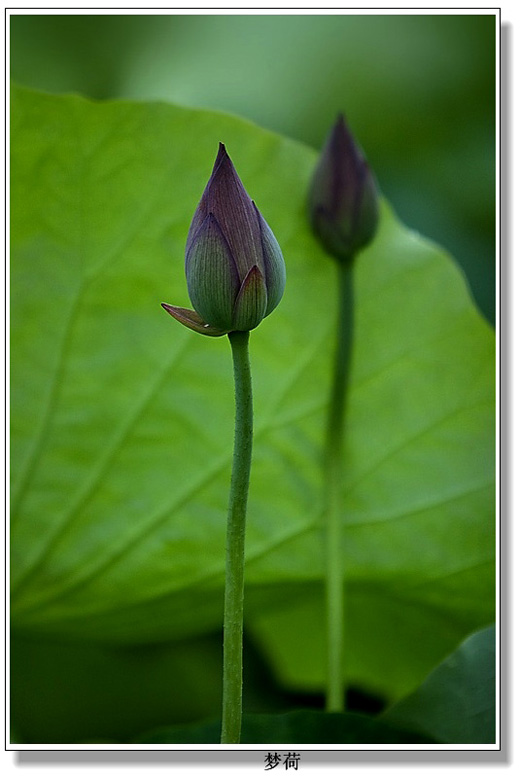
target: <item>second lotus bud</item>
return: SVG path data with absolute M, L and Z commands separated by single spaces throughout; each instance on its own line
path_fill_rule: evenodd
M 342 115 L 340 115 L 329 135 L 323 149 L 316 168 L 309 192 L 309 214 L 312 227 L 315 234 L 330 255 L 342 262 L 351 260 L 355 254 L 372 240 L 377 228 L 379 214 L 377 186 L 374 177 Z

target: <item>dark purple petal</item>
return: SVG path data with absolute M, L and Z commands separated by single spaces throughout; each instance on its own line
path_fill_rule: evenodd
M 371 170 L 367 163 L 365 162 L 361 179 L 362 183 L 360 188 L 361 192 L 357 201 L 354 219 L 354 233 L 360 246 L 368 244 L 374 237 L 377 227 L 379 216 L 379 202 L 377 186 Z
M 226 240 L 215 216 L 210 212 L 194 237 L 190 249 L 186 257 L 186 275 L 189 295 L 193 306 L 205 322 L 217 328 L 227 330 L 231 329 L 234 305 L 240 286 L 240 281 L 235 263 Z
M 227 240 L 236 263 L 241 281 L 243 281 L 252 266 L 261 262 L 262 255 L 260 233 L 254 207 L 225 149 L 220 164 L 216 168 L 212 176 L 208 190 L 207 199 L 208 207 L 215 215 Z
M 341 226 L 325 208 L 321 207 L 315 209 L 313 216 L 313 230 L 323 244 L 326 249 L 333 257 L 340 258 L 345 254 L 345 247 L 350 247 L 350 239 L 348 230 L 344 235 L 341 230 Z
M 212 173 L 193 218 L 188 235 L 186 250 L 188 254 L 197 231 L 209 213 L 213 213 L 219 224 L 233 254 L 241 281 L 243 280 L 253 265 L 261 263 L 262 255 L 260 235 L 254 207 L 225 149 L 221 143 Z
M 286 274 L 284 259 L 279 245 L 272 231 L 253 201 L 260 229 L 263 258 L 263 267 L 262 269 L 267 291 L 267 305 L 264 317 L 271 313 L 281 300 L 285 288 Z
M 224 145 L 220 142 L 218 152 L 210 178 L 207 183 L 202 196 L 198 204 L 192 219 L 188 233 L 185 251 L 186 256 L 190 249 L 194 238 L 210 211 L 207 195 L 211 182 L 215 172 L 220 165 L 225 154 L 226 154 Z

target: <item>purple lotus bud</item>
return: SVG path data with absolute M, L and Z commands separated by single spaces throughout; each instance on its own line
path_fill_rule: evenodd
M 254 329 L 278 304 L 283 294 L 285 283 L 285 265 L 280 248 L 272 232 L 246 191 L 224 147 L 220 144 L 213 171 L 192 220 L 186 244 L 185 267 L 189 296 L 196 312 L 164 304 L 165 310 L 189 328 L 208 335 L 217 336 L 236 330 L 246 331 Z
M 345 262 L 353 258 L 356 253 L 373 239 L 377 228 L 379 212 L 377 184 L 369 167 L 346 124 L 344 117 L 340 114 L 328 137 L 317 165 L 309 192 L 309 212 L 311 224 L 315 234 L 329 254 L 340 261 Z

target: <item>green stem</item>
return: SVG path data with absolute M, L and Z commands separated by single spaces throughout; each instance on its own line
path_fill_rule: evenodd
M 333 371 L 325 451 L 325 489 L 326 581 L 326 603 L 328 654 L 326 697 L 326 709 L 330 712 L 341 712 L 344 707 L 343 668 L 344 616 L 344 596 L 343 585 L 344 575 L 341 509 L 342 505 L 342 486 L 344 470 L 344 431 L 347 381 L 349 372 L 353 329 L 353 261 L 338 263 L 339 305 L 336 351 Z
M 224 616 L 223 679 L 223 695 L 221 743 L 239 743 L 242 717 L 242 663 L 245 538 L 246 514 L 252 451 L 253 418 L 252 388 L 248 349 L 249 331 L 236 331 L 229 334 L 233 357 L 236 408 L 234 449 L 227 526 Z

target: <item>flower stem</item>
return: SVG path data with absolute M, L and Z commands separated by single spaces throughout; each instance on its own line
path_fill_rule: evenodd
M 353 261 L 337 263 L 339 288 L 339 308 L 336 349 L 331 390 L 325 450 L 325 478 L 326 600 L 328 655 L 326 697 L 326 709 L 330 712 L 341 712 L 344 708 L 343 666 L 344 616 L 344 597 L 343 586 L 344 574 L 341 513 L 344 466 L 344 436 L 346 401 L 346 392 L 352 345 L 353 323 Z
M 227 527 L 224 615 L 223 678 L 223 695 L 221 743 L 239 743 L 242 717 L 242 661 L 245 542 L 245 525 L 252 452 L 253 420 L 252 385 L 248 349 L 249 331 L 236 331 L 229 334 L 233 357 L 235 389 L 235 436 Z

